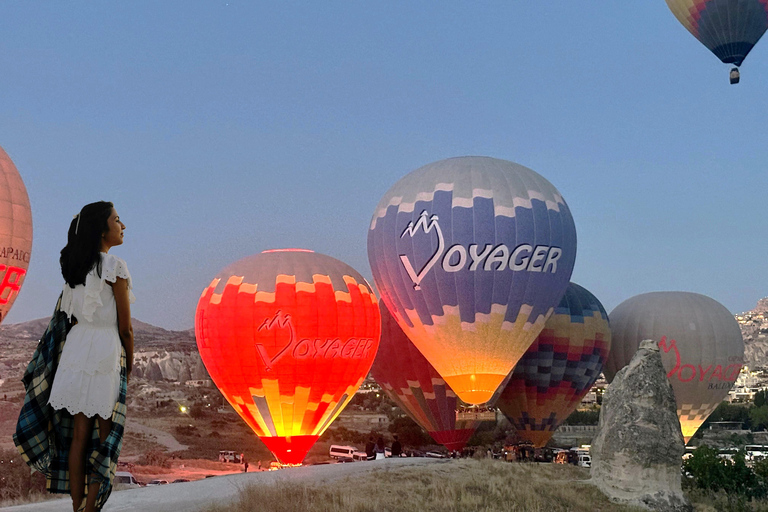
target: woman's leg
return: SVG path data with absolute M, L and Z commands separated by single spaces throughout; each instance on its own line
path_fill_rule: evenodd
M 94 419 L 87 417 L 82 413 L 78 413 L 73 416 L 74 422 L 73 437 L 68 458 L 69 470 L 70 492 L 73 503 L 73 510 L 76 512 L 82 502 L 85 491 L 85 473 L 86 450 L 90 441 L 92 434 Z
M 85 512 L 94 512 L 96 500 L 100 485 L 100 482 L 89 483 L 88 489 L 87 504 L 86 502 Z M 100 443 L 103 444 L 106 440 L 112 427 L 112 423 L 111 419 L 104 419 L 97 415 L 96 418 L 98 425 Z

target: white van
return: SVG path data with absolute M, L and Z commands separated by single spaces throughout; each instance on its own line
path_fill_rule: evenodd
M 352 446 L 331 445 L 329 452 L 329 456 L 336 459 L 343 458 L 353 458 L 355 452 L 359 452 L 357 448 Z
M 588 454 L 583 453 L 579 453 L 578 456 L 578 465 L 579 467 L 590 468 L 591 466 L 591 456 Z
M 124 471 L 117 471 L 115 474 L 114 482 L 113 482 L 116 488 L 126 489 L 129 488 L 137 488 L 141 486 L 141 485 L 130 472 Z

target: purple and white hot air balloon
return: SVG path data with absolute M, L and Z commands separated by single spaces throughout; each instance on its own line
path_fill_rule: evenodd
M 385 194 L 374 212 L 368 236 L 368 253 L 375 283 L 385 304 L 410 339 L 463 401 L 472 404 L 483 404 L 489 400 L 539 333 L 568 286 L 576 255 L 576 231 L 569 208 L 556 188 L 536 172 L 515 163 L 486 157 L 459 157 L 429 164 L 406 175 Z

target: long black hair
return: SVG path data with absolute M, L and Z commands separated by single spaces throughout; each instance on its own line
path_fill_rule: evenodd
M 60 262 L 62 274 L 66 283 L 73 288 L 77 285 L 84 284 L 87 275 L 95 266 L 100 277 L 101 273 L 101 255 L 100 257 L 102 235 L 108 230 L 108 221 L 113 209 L 113 202 L 99 201 L 84 206 L 78 215 L 74 217 L 69 227 L 67 244 L 61 251 Z

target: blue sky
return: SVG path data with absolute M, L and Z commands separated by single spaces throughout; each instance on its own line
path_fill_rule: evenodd
M 768 43 L 760 42 L 742 66 L 742 84 L 729 86 L 727 69 L 679 24 L 662 0 L 632 3 L 598 0 L 590 2 L 128 2 L 121 4 L 4 2 L 0 7 L 0 141 L 24 178 L 33 208 L 34 244 L 28 278 L 6 322 L 12 323 L 50 315 L 62 283 L 57 261 L 70 219 L 87 202 L 111 199 L 127 226 L 126 243 L 113 251 L 129 263 L 138 299 L 132 313 L 140 320 L 171 329 L 191 328 L 199 294 L 220 269 L 239 258 L 271 248 L 305 247 L 342 259 L 370 278 L 366 244 L 367 225 L 379 199 L 400 177 L 427 163 L 454 156 L 481 155 L 511 160 L 536 170 L 559 188 L 574 214 L 579 241 L 573 280 L 595 293 L 609 311 L 626 298 L 651 290 L 684 290 L 708 294 L 735 312 L 749 309 L 768 292 L 766 202 Z

